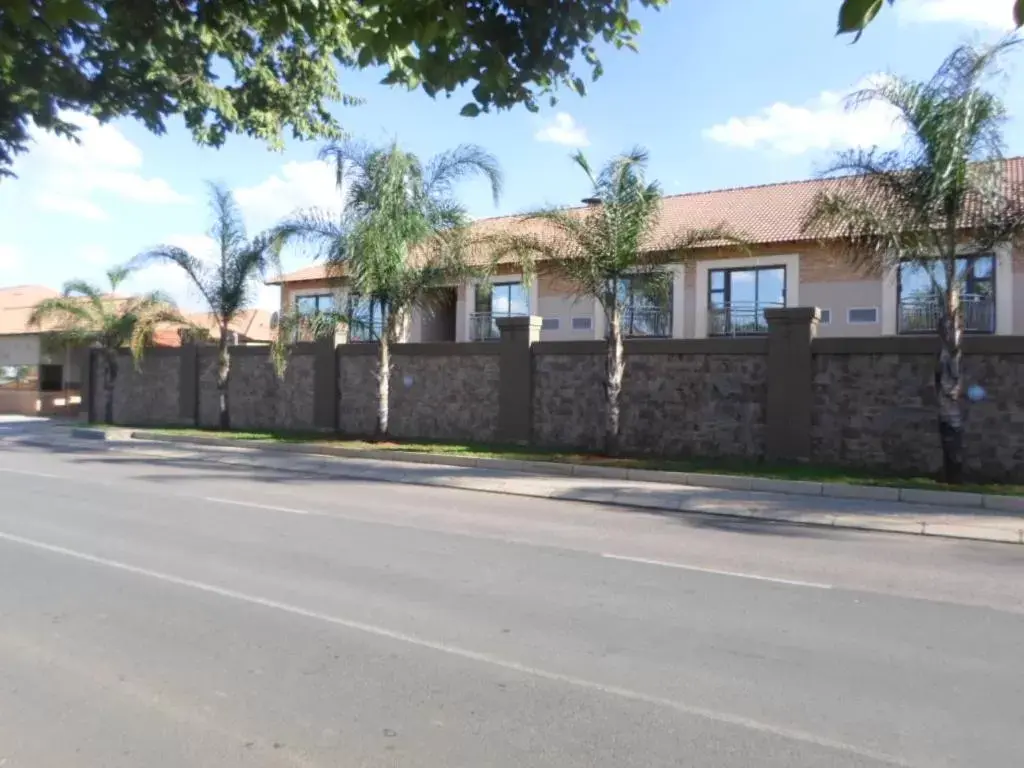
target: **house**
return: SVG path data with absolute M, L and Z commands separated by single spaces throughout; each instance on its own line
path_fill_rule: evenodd
M 802 222 L 815 195 L 830 181 L 808 180 L 669 196 L 665 198 L 658 228 L 652 239 L 652 251 L 671 233 L 723 223 L 749 240 L 750 248 L 707 247 L 686 263 L 672 263 L 671 253 L 666 259 L 672 285 L 668 296 L 648 296 L 640 278 L 618 287 L 627 296 L 623 327 L 627 336 L 689 338 L 759 334 L 767 331 L 763 311 L 770 307 L 817 306 L 822 313 L 819 336 L 847 337 L 926 333 L 934 331 L 939 310 L 926 269 L 909 264 L 883 272 L 858 272 L 834 250 L 802 232 Z M 537 279 L 527 282 L 509 263 L 485 286 L 465 284 L 441 290 L 436 309 L 413 312 L 402 331 L 404 341 L 472 341 L 496 338 L 496 317 L 531 314 L 543 317 L 541 340 L 603 339 L 605 318 L 595 299 L 574 297 L 572 290 L 539 264 Z M 966 332 L 982 334 L 1024 334 L 1024 256 L 1007 243 L 985 253 L 965 251 L 966 290 L 963 295 Z M 312 265 L 269 282 L 281 287 L 281 312 L 313 313 L 328 310 L 347 300 L 344 278 L 331 278 L 323 265 Z M 472 226 L 484 234 L 524 225 L 521 216 L 481 219 Z M 1008 184 L 1024 184 L 1024 157 L 1005 160 Z M 363 325 L 379 328 L 380 318 L 367 316 Z M 367 335 L 359 333 L 347 340 L 359 341 Z
M 44 299 L 59 296 L 57 291 L 41 285 L 22 285 L 0 289 L 0 413 L 12 413 L 28 415 L 61 413 L 76 410 L 79 403 L 84 356 L 84 350 L 57 349 L 47 343 L 46 328 L 29 327 L 28 320 L 34 306 Z
M 232 335 L 231 343 L 244 345 L 255 344 L 269 344 L 274 334 L 274 317 L 271 311 L 260 309 L 247 309 L 238 313 L 229 326 Z M 198 312 L 184 314 L 184 319 L 201 333 L 208 334 L 208 340 L 213 341 L 219 339 L 220 331 L 219 322 L 211 313 Z M 182 342 L 182 329 L 178 325 L 166 324 L 158 328 L 154 336 L 154 345 L 171 347 L 180 346 Z

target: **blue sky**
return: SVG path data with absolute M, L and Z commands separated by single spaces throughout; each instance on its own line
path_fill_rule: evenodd
M 480 143 L 500 158 L 507 186 L 498 207 L 480 183 L 463 186 L 461 196 L 474 217 L 519 212 L 544 204 L 572 204 L 587 193 L 586 180 L 567 158 L 579 146 L 597 163 L 638 143 L 651 151 L 650 172 L 670 194 L 809 177 L 837 150 L 857 144 L 890 144 L 899 138 L 890 116 L 879 110 L 849 114 L 842 109 L 842 96 L 867 77 L 887 72 L 926 78 L 957 42 L 993 40 L 1009 27 L 1010 0 L 902 0 L 886 8 L 857 45 L 832 36 L 839 0 L 697 3 L 676 0 L 661 12 L 643 12 L 639 54 L 607 50 L 603 56 L 606 72 L 582 98 L 564 92 L 558 105 L 534 115 L 521 108 L 468 120 L 457 115 L 466 98 L 439 99 L 379 85 L 380 72 L 344 72 L 343 88 L 366 99 L 365 106 L 337 109 L 346 131 L 371 143 L 394 139 L 425 157 L 463 142 Z M 338 205 L 330 172 L 315 161 L 318 144 L 292 142 L 280 153 L 250 139 L 232 136 L 220 150 L 198 148 L 176 120 L 164 137 L 155 136 L 130 120 L 100 126 L 85 120 L 81 147 L 45 134 L 15 166 L 19 179 L 0 182 L 0 285 L 40 283 L 58 287 L 69 277 L 100 279 L 105 269 L 156 243 L 171 242 L 203 253 L 209 246 L 204 180 L 221 180 L 234 189 L 252 232 L 259 231 L 297 207 Z M 1009 153 L 1024 153 L 1024 92 L 1020 56 L 1007 60 L 1009 77 L 1003 88 L 1012 117 L 1006 135 Z M 131 289 L 167 289 L 188 307 L 198 304 L 174 269 L 157 267 L 134 277 Z M 286 258 L 286 270 L 309 263 L 309 254 L 293 253 Z M 276 307 L 277 291 L 267 288 L 259 298 L 263 306 Z

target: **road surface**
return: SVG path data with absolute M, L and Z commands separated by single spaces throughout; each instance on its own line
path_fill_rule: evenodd
M 328 479 L 133 452 L 25 446 L 0 439 L 0 766 L 20 767 L 348 766 L 646 767 L 1021 766 L 1024 750 L 1024 547 L 800 528 L 399 485 Z

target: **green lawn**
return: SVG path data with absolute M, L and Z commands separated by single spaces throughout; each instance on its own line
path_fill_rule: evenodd
M 342 439 L 333 434 L 275 431 L 237 431 L 227 432 L 186 428 L 145 430 L 175 435 L 228 438 L 243 441 L 275 443 L 313 443 L 359 450 L 398 451 L 489 458 L 498 458 L 585 464 L 683 472 L 699 472 L 755 476 L 778 479 L 824 482 L 1024 496 L 1024 484 L 967 484 L 960 486 L 949 486 L 927 476 L 911 476 L 818 465 L 776 465 L 715 459 L 679 459 L 632 456 L 613 458 L 587 453 L 469 442 L 373 442 L 364 440 Z

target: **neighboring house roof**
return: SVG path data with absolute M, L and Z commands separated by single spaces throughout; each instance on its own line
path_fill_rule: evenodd
M 0 335 L 9 335 L 33 333 L 38 333 L 41 329 L 34 327 L 29 327 L 28 320 L 35 305 L 44 299 L 58 296 L 59 292 L 45 286 L 37 285 L 20 285 L 0 289 Z
M 272 312 L 261 309 L 250 309 L 239 312 L 229 326 L 231 330 L 238 333 L 242 340 L 256 342 L 269 342 L 273 339 L 272 318 Z M 196 326 L 207 329 L 213 339 L 219 338 L 219 324 L 214 316 L 209 313 L 193 313 L 185 315 L 186 320 Z
M 760 245 L 817 240 L 818 237 L 803 232 L 803 223 L 812 202 L 819 193 L 833 187 L 858 183 L 858 177 L 804 180 L 672 195 L 664 197 L 658 226 L 651 239 L 650 250 L 657 250 L 688 230 L 707 229 L 723 224 L 735 234 L 742 236 L 751 244 Z M 535 222 L 526 223 L 524 216 L 514 215 L 476 220 L 472 226 L 474 233 L 484 236 L 514 231 L 519 226 L 531 229 L 539 225 Z M 328 279 L 329 275 L 325 264 L 317 264 L 284 275 L 267 283 L 273 285 Z M 1024 189 L 1024 156 L 1004 160 L 1006 185 L 1012 189 Z M 588 209 L 585 205 L 567 209 L 571 213 L 581 213 Z

